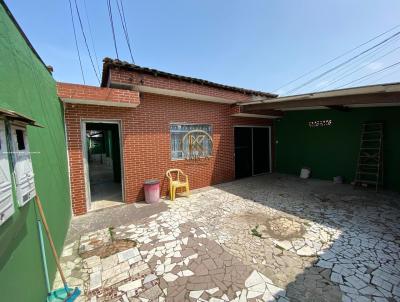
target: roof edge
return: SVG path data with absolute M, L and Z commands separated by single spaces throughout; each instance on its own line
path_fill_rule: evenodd
M 7 118 L 11 120 L 22 122 L 29 125 L 41 128 L 45 128 L 43 126 L 39 124 L 33 119 L 23 114 L 19 113 L 18 113 L 15 111 L 3 108 L 0 108 L 0 117 L 3 117 Z
M 162 71 L 155 69 L 144 67 L 134 64 L 129 63 L 125 61 L 121 61 L 117 59 L 112 59 L 107 57 L 103 59 L 103 70 L 101 86 L 104 87 L 107 85 L 110 70 L 112 67 L 149 74 L 156 76 L 158 76 L 170 78 L 185 81 L 196 84 L 200 84 L 205 85 L 212 87 L 233 91 L 250 95 L 261 96 L 270 98 L 274 98 L 278 96 L 278 95 L 266 92 L 236 87 L 234 86 L 226 85 L 213 82 L 197 78 L 179 75 Z
M 310 100 L 320 98 L 326 98 L 342 96 L 349 96 L 363 94 L 371 94 L 393 92 L 400 92 L 400 82 L 393 82 L 391 83 L 374 84 L 370 85 L 360 86 L 331 90 L 321 91 L 317 92 L 300 94 L 296 95 L 292 95 L 277 97 L 273 99 L 266 99 L 256 100 L 251 102 L 247 102 L 240 104 L 245 106 L 250 105 L 270 103 L 278 103 L 288 101 L 298 101 L 308 99 Z

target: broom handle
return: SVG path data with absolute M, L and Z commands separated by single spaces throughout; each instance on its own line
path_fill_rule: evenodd
M 61 267 L 57 253 L 47 222 L 45 217 L 40 199 L 38 195 L 35 196 L 35 201 L 37 205 L 45 230 L 50 243 L 51 249 L 59 272 L 64 285 L 65 286 L 67 285 L 66 280 Z

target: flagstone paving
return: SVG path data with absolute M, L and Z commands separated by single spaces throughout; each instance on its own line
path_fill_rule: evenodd
M 281 301 L 400 301 L 400 224 L 399 195 L 351 189 L 348 185 L 335 185 L 324 181 L 304 180 L 282 175 L 273 174 L 238 181 L 213 187 L 194 194 L 188 198 L 179 198 L 174 202 L 166 201 L 168 209 L 129 224 L 115 225 L 86 234 L 65 246 L 61 262 L 71 285 L 79 287 L 84 291 L 79 301 Z M 132 241 L 131 248 L 122 244 L 123 250 L 101 249 L 111 243 L 122 243 Z M 60 285 L 58 276 L 55 287 Z

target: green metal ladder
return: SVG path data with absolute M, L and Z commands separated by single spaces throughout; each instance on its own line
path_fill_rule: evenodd
M 383 130 L 384 126 L 382 122 L 366 122 L 362 124 L 361 131 L 361 137 L 359 154 L 354 184 L 356 186 L 366 186 L 371 185 L 375 186 L 375 190 L 378 191 L 378 187 L 383 184 Z

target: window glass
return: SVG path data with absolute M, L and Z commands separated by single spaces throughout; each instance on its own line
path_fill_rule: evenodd
M 23 130 L 17 129 L 16 130 L 15 129 L 16 133 L 16 134 L 18 150 L 25 150 L 24 132 Z
M 190 159 L 195 158 L 208 157 L 212 155 L 212 150 L 211 125 L 203 124 L 171 124 L 170 128 L 171 138 L 171 159 Z

